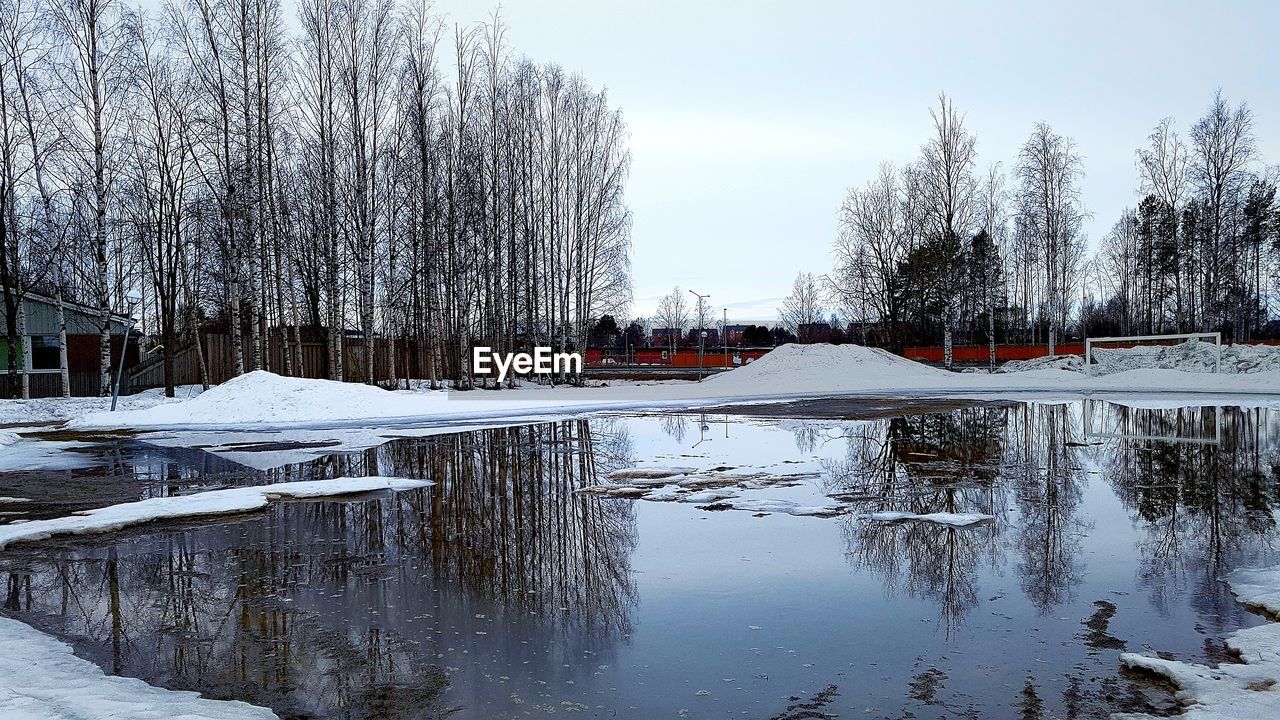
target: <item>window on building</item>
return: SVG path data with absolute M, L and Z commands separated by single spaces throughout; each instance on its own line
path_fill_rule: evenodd
M 60 366 L 59 340 L 58 336 L 34 336 L 30 337 L 31 345 L 31 361 L 33 370 L 59 370 Z

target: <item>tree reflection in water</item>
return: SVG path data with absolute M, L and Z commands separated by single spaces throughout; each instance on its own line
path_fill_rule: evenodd
M 629 564 L 636 539 L 631 503 L 573 494 L 600 474 L 630 463 L 630 440 L 624 425 L 579 420 L 392 442 L 380 448 L 277 471 L 275 477 L 381 473 L 432 479 L 433 487 L 355 502 L 279 503 L 262 515 L 84 543 L 51 545 L 10 554 L 6 608 L 78 642 L 78 648 L 111 670 L 163 685 L 269 706 L 286 716 L 379 717 L 432 717 L 457 700 L 441 696 L 450 666 L 474 665 L 491 656 L 525 653 L 532 662 L 531 672 L 570 673 L 562 668 L 589 653 L 604 656 L 631 630 L 636 595 Z
M 1220 578 L 1235 567 L 1255 563 L 1276 523 L 1275 510 L 1280 501 L 1280 415 L 1264 408 L 1216 408 L 1138 409 L 1091 402 L 1085 407 L 1093 423 L 1114 438 L 1097 457 L 1103 477 L 1143 526 L 1141 585 L 1147 589 L 1152 607 L 1164 614 L 1172 596 L 1191 590 L 1198 611 L 1216 631 L 1220 620 L 1243 612 Z
M 994 482 L 1003 441 L 1000 431 L 1006 415 L 1003 408 L 982 406 L 935 414 L 908 416 L 855 424 L 848 428 L 848 453 L 844 459 L 824 463 L 823 474 L 827 492 L 854 499 L 854 514 L 842 519 L 850 559 L 854 564 L 882 575 L 888 592 L 935 600 L 948 635 L 977 602 L 976 569 L 981 562 L 996 564 L 999 558 L 996 524 L 959 528 L 928 523 L 881 523 L 858 518 L 858 514 L 886 510 L 901 510 L 921 514 L 937 512 L 996 514 L 1004 504 L 1000 498 L 1001 486 Z
M 1135 409 L 1090 400 L 1071 404 L 1023 404 L 1006 407 L 980 406 L 939 413 L 846 424 L 844 430 L 845 456 L 822 463 L 825 491 L 853 502 L 853 513 L 842 520 L 850 562 L 881 575 L 887 591 L 933 600 L 949 633 L 977 603 L 977 578 L 983 562 L 996 569 L 1010 553 L 1023 595 L 1043 615 L 1071 601 L 1085 573 L 1080 543 L 1094 527 L 1081 508 L 1090 468 L 1095 468 L 1139 522 L 1146 539 L 1138 548 L 1153 607 L 1161 611 L 1170 595 L 1192 590 L 1196 611 L 1214 623 L 1241 611 L 1218 578 L 1242 562 L 1258 556 L 1275 527 L 1274 509 L 1280 501 L 1280 426 L 1274 412 L 1257 408 Z M 921 523 L 872 522 L 858 515 L 881 510 L 994 514 L 994 523 L 958 528 Z

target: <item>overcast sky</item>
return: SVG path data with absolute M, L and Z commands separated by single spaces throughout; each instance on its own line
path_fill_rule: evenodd
M 865 184 L 883 159 L 902 164 L 914 158 L 931 131 L 928 110 L 942 90 L 952 97 L 978 140 L 979 170 L 996 161 L 1008 169 L 1035 121 L 1044 121 L 1075 140 L 1085 160 L 1084 200 L 1093 217 L 1086 227 L 1092 246 L 1137 199 L 1134 153 L 1161 118 L 1170 115 L 1185 134 L 1220 86 L 1232 102 L 1246 98 L 1254 111 L 1258 147 L 1270 163 L 1280 163 L 1280 2 L 1065 2 L 920 2 L 643 0 L 507 0 L 500 5 L 511 50 L 540 62 L 553 61 L 607 89 L 630 127 L 633 164 L 627 195 L 633 215 L 634 315 L 651 315 L 659 297 L 676 285 L 708 294 L 717 310 L 728 305 L 730 321 L 771 320 L 798 271 L 826 273 L 841 200 L 849 187 Z M 437 0 L 437 7 L 452 23 L 486 22 L 497 4 L 482 0 Z

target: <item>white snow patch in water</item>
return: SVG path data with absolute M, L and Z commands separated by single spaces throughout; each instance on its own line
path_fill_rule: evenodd
M 41 470 L 66 470 L 92 467 L 96 463 L 92 457 L 67 451 L 79 447 L 85 447 L 85 443 L 58 441 L 44 441 L 37 438 L 26 438 L 15 432 L 9 431 L 0 431 L 0 472 L 11 472 Z
M 266 507 L 271 500 L 326 497 L 387 490 L 398 491 L 424 487 L 433 484 L 429 481 L 374 476 L 279 483 L 271 485 L 215 490 L 188 495 L 153 498 L 86 511 L 64 517 L 0 526 L 0 550 L 14 542 L 43 540 L 56 535 L 97 533 L 117 530 L 124 527 L 158 520 L 249 512 Z
M 903 511 L 883 511 L 864 515 L 865 518 L 876 521 L 888 522 L 909 521 L 920 521 L 961 527 L 995 520 L 994 515 L 974 513 L 954 513 L 942 512 L 923 514 L 919 514 Z
M 195 692 L 169 690 L 152 686 L 139 679 L 107 675 L 93 663 L 75 656 L 70 646 L 14 619 L 0 617 L 0 682 L 0 716 L 10 720 L 61 719 L 92 720 L 164 720 L 178 718 L 185 720 L 269 720 L 277 717 L 272 711 L 243 702 L 206 699 Z
M 1225 638 L 1225 644 L 1240 655 L 1243 664 L 1221 663 L 1215 669 L 1198 664 L 1167 660 L 1134 653 L 1121 653 L 1120 662 L 1126 667 L 1145 670 L 1164 677 L 1176 687 L 1175 697 L 1185 708 L 1184 713 L 1176 717 L 1192 720 L 1255 720 L 1261 718 L 1280 718 L 1280 623 L 1270 623 L 1237 631 Z M 1242 603 L 1262 609 L 1274 615 L 1280 615 L 1280 566 L 1266 568 L 1237 570 L 1226 577 L 1232 591 Z M 1124 713 L 1112 715 L 1113 720 L 1154 720 L 1154 716 Z
M 1280 565 L 1266 568 L 1240 569 L 1229 574 L 1225 579 L 1229 584 L 1232 591 L 1242 603 L 1260 608 L 1275 616 L 1280 617 Z

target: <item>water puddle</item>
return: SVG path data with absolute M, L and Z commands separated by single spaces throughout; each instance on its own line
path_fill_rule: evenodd
M 561 714 L 614 718 L 806 718 L 1105 717 L 1115 711 L 1173 712 L 1168 689 L 1119 670 L 1118 653 L 1129 650 L 1201 662 L 1223 662 L 1222 635 L 1263 621 L 1238 605 L 1219 578 L 1235 567 L 1279 563 L 1274 507 L 1280 500 L 1280 416 L 1263 408 L 1131 409 L 1093 400 L 1060 405 L 952 403 L 891 408 L 824 401 L 702 413 L 622 415 L 393 440 L 378 447 L 257 471 L 199 449 L 160 448 L 129 438 L 108 439 L 88 450 L 103 462 L 94 470 L 0 475 L 0 495 L 20 498 L 25 517 L 202 488 L 379 473 L 434 480 L 433 487 L 363 498 L 279 503 L 262 513 L 12 547 L 0 555 L 8 613 L 63 638 L 104 669 L 161 685 L 270 706 L 284 718 L 511 718 Z M 275 452 L 295 440 L 271 436 L 241 450 Z M 298 441 L 321 453 L 319 435 Z

